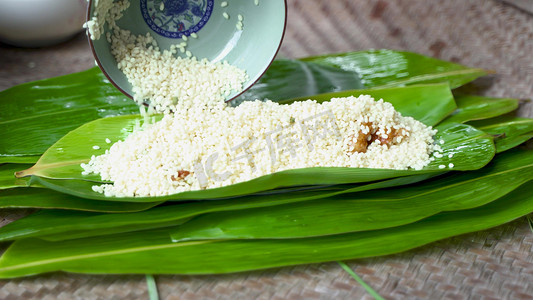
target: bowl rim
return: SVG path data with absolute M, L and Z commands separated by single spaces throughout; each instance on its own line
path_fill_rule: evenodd
M 257 83 L 263 76 L 270 67 L 277 56 L 281 48 L 282 43 L 284 39 L 287 27 L 288 11 L 288 7 L 287 0 L 283 0 L 284 6 L 284 22 L 281 37 L 279 40 L 278 46 L 269 62 L 261 73 L 259 77 L 239 93 L 229 99 L 225 100 L 225 103 L 231 102 L 233 100 L 239 97 Z M 94 58 L 97 65 L 102 72 L 112 85 L 116 87 L 120 92 L 129 98 L 133 100 L 133 96 L 120 87 L 110 76 L 106 71 L 101 62 L 96 52 L 93 42 L 87 28 L 86 33 L 89 44 Z M 91 7 L 94 0 L 88 0 L 86 18 L 86 22 L 92 19 L 91 12 Z M 143 105 L 147 105 L 146 103 Z

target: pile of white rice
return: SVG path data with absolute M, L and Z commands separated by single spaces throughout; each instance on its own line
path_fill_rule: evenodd
M 99 40 L 104 32 L 104 26 L 107 22 L 106 37 L 111 46 L 111 52 L 115 58 L 119 70 L 123 72 L 132 86 L 133 98 L 139 105 L 147 104 L 150 112 L 170 113 L 175 110 L 177 105 L 190 107 L 199 105 L 213 107 L 220 107 L 231 91 L 240 92 L 243 84 L 248 78 L 245 71 L 229 64 L 225 61 L 211 62 L 206 59 L 199 60 L 187 49 L 187 37 L 167 50 L 161 51 L 155 39 L 148 33 L 144 35 L 134 35 L 128 30 L 121 29 L 116 23 L 123 15 L 123 11 L 129 7 L 129 1 L 98 0 L 95 6 L 95 11 L 91 20 L 85 25 L 92 40 Z M 185 57 L 176 56 L 179 52 L 186 53 Z
M 432 137 L 436 131 L 409 117 L 402 117 L 390 103 L 375 100 L 369 96 L 336 98 L 321 104 L 311 100 L 284 105 L 272 102 L 253 101 L 245 102 L 239 106 L 213 110 L 207 113 L 199 109 L 179 109 L 172 115 L 167 115 L 160 121 L 132 134 L 124 140 L 116 143 L 102 155 L 93 157 L 88 164 L 82 165 L 86 173 L 97 173 L 104 179 L 115 183 L 93 186 L 94 190 L 109 196 L 160 196 L 186 191 L 219 187 L 249 180 L 267 174 L 289 169 L 324 166 L 341 167 L 401 169 L 421 169 L 431 161 L 431 154 L 435 147 Z
M 101 155 L 99 147 L 94 147 L 95 153 L 88 164 L 82 164 L 85 174 L 98 173 L 102 179 L 114 183 L 93 186 L 93 190 L 109 196 L 131 197 L 161 196 L 187 191 L 220 187 L 246 181 L 275 172 L 291 169 L 313 167 L 350 167 L 354 168 L 421 169 L 432 160 L 431 153 L 440 147 L 433 142 L 435 130 L 409 117 L 403 117 L 390 104 L 382 100 L 376 101 L 369 96 L 335 98 L 321 104 L 311 100 L 284 105 L 269 101 L 247 101 L 236 107 L 227 106 L 224 102 L 225 96 L 232 90 L 240 91 L 246 78 L 245 72 L 226 63 L 212 63 L 206 60 L 199 61 L 189 55 L 185 58 L 176 57 L 177 49 L 184 53 L 183 43 L 161 52 L 151 35 L 135 36 L 117 26 L 115 22 L 129 5 L 129 1 L 100 0 L 95 16 L 87 25 L 92 38 L 99 38 L 103 30 L 101 21 L 105 20 L 111 30 L 106 37 L 111 44 L 118 65 L 132 85 L 137 103 L 149 100 L 151 111 L 164 112 L 163 120 L 137 130 L 123 141 L 119 141 Z

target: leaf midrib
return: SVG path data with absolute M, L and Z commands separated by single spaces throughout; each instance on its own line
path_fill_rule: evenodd
M 24 177 L 32 175 L 34 175 L 46 178 L 54 179 L 54 177 L 50 177 L 40 173 L 40 171 L 49 169 L 54 168 L 69 166 L 85 163 L 89 162 L 91 158 L 86 158 L 88 159 L 74 160 L 69 161 L 65 162 L 61 162 L 44 164 L 39 164 L 39 162 L 38 161 L 35 165 L 28 169 L 17 172 L 17 174 L 20 174 L 21 176 L 17 175 L 17 177 Z M 29 173 L 25 171 L 30 171 Z
M 57 163 L 48 163 L 38 164 L 40 163 L 38 160 L 32 168 L 31 168 L 27 170 L 33 169 L 38 170 L 35 172 L 37 172 L 51 168 L 61 167 L 79 164 L 83 163 L 87 163 L 90 159 L 91 158 L 89 158 L 82 160 L 78 160 L 64 161 Z M 470 137 L 464 141 L 471 141 L 481 139 L 488 137 L 493 137 L 489 134 L 485 133 L 477 136 Z M 36 175 L 42 177 L 52 179 L 62 179 L 60 178 L 52 177 L 44 175 L 45 174 L 32 173 L 32 175 Z M 453 145 L 456 143 L 452 142 L 449 144 Z M 41 158 L 42 159 L 46 153 L 45 152 Z
M 108 105 L 96 107 L 96 106 L 82 108 L 72 109 L 67 109 L 59 111 L 46 113 L 42 114 L 31 115 L 24 117 L 19 118 L 5 121 L 0 121 L 0 125 L 2 125 L 15 122 L 44 117 L 48 117 L 56 115 L 67 114 L 71 114 L 75 112 L 85 111 L 89 111 L 112 107 L 116 107 L 114 105 L 108 104 Z
M 470 69 L 456 70 L 438 73 L 426 74 L 414 76 L 408 79 L 394 81 L 390 83 L 378 86 L 381 88 L 397 86 L 399 84 L 406 84 L 418 82 L 424 80 L 428 80 L 437 79 L 450 76 L 457 75 L 472 73 L 472 74 L 479 73 L 486 73 L 486 71 L 482 69 L 472 68 L 474 69 L 468 68 Z
M 531 164 L 510 169 L 495 173 L 491 173 L 484 176 L 462 181 L 457 183 L 447 185 L 443 187 L 433 189 L 430 191 L 419 193 L 415 195 L 407 197 L 397 199 L 373 200 L 373 202 L 380 202 L 395 201 L 399 200 L 403 201 L 407 199 L 411 199 L 439 192 L 446 189 L 453 188 L 457 186 L 466 184 L 492 177 L 512 172 L 522 169 L 533 167 L 533 163 L 529 163 Z
M 174 243 L 159 245 L 136 247 L 124 249 L 107 251 L 103 251 L 86 254 L 77 255 L 69 256 L 63 256 L 59 258 L 49 259 L 11 266 L 0 268 L 0 272 L 5 271 L 9 271 L 37 266 L 42 265 L 51 264 L 59 262 L 63 262 L 70 261 L 78 259 L 88 259 L 103 256 L 108 256 L 132 253 L 137 252 L 144 251 L 165 249 L 177 247 L 194 246 L 194 245 L 212 243 L 219 241 L 220 240 L 204 240 L 200 241 L 195 241 L 179 243 Z
M 527 119 L 525 120 L 520 120 L 503 123 L 500 123 L 489 125 L 477 127 L 476 128 L 483 131 L 483 129 L 494 128 L 505 126 L 510 126 L 516 124 L 524 124 L 531 123 L 533 126 L 533 119 Z

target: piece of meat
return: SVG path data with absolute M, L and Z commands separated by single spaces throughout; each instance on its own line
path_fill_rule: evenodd
M 349 144 L 351 154 L 356 152 L 361 153 L 365 153 L 367 150 L 369 145 L 378 140 L 380 144 L 389 147 L 395 143 L 395 138 L 401 136 L 405 136 L 405 129 L 398 129 L 392 128 L 386 136 L 377 134 L 380 131 L 379 128 L 374 128 L 373 124 L 372 122 L 362 123 L 362 126 L 367 126 L 370 130 L 365 134 L 361 129 L 358 133 L 356 138 L 354 134 L 351 138 L 351 143 Z
M 369 145 L 370 144 L 377 140 L 379 140 L 381 145 L 385 145 L 389 147 L 394 144 L 394 138 L 398 137 L 399 136 L 403 136 L 403 129 L 401 130 L 397 130 L 399 129 L 392 128 L 390 132 L 390 133 L 387 134 L 387 137 L 381 136 L 383 135 L 372 134 Z
M 179 170 L 177 176 L 173 175 L 171 175 L 171 180 L 174 181 L 178 181 L 182 180 L 190 174 L 190 172 L 185 170 Z
M 350 146 L 350 152 L 353 153 L 357 152 L 361 153 L 365 153 L 367 151 L 368 145 L 368 138 L 369 134 L 364 134 L 360 131 L 359 134 L 356 139 L 354 135 L 352 138 L 352 141 L 349 146 Z
M 360 153 L 364 153 L 366 152 L 368 147 L 371 142 L 370 141 L 371 137 L 375 131 L 373 127 L 373 123 L 372 122 L 362 123 L 363 126 L 367 126 L 369 129 L 368 133 L 363 133 L 362 129 L 358 133 L 358 135 L 356 139 L 355 135 L 351 137 L 350 150 L 351 153 L 359 152 Z

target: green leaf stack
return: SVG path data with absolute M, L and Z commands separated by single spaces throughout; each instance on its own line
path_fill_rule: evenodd
M 113 198 L 94 192 L 91 186 L 104 183 L 97 175 L 82 175 L 81 164 L 109 148 L 106 137 L 114 142 L 124 139 L 136 125 L 147 120 L 134 114 L 139 109 L 110 85 L 96 67 L 80 73 L 25 84 L 0 92 L 0 129 L 6 135 L 0 143 L 0 208 L 38 208 L 42 210 L 0 228 L 0 241 L 14 241 L 0 259 L 0 278 L 25 276 L 59 270 L 85 273 L 214 274 L 383 255 L 401 252 L 444 238 L 497 226 L 533 212 L 533 151 L 518 146 L 533 137 L 533 120 L 513 116 L 519 100 L 468 95 L 454 96 L 453 89 L 484 75 L 485 71 L 406 52 L 374 50 L 311 57 L 297 60 L 280 59 L 274 62 L 260 81 L 233 104 L 252 98 L 269 99 L 283 103 L 311 99 L 326 101 L 333 97 L 368 94 L 392 103 L 397 110 L 437 129 L 436 140 L 443 140 L 443 155 L 421 170 L 398 170 L 339 168 L 310 168 L 284 171 L 226 187 L 188 192 L 162 197 Z M 452 164 L 453 168 L 439 168 Z

